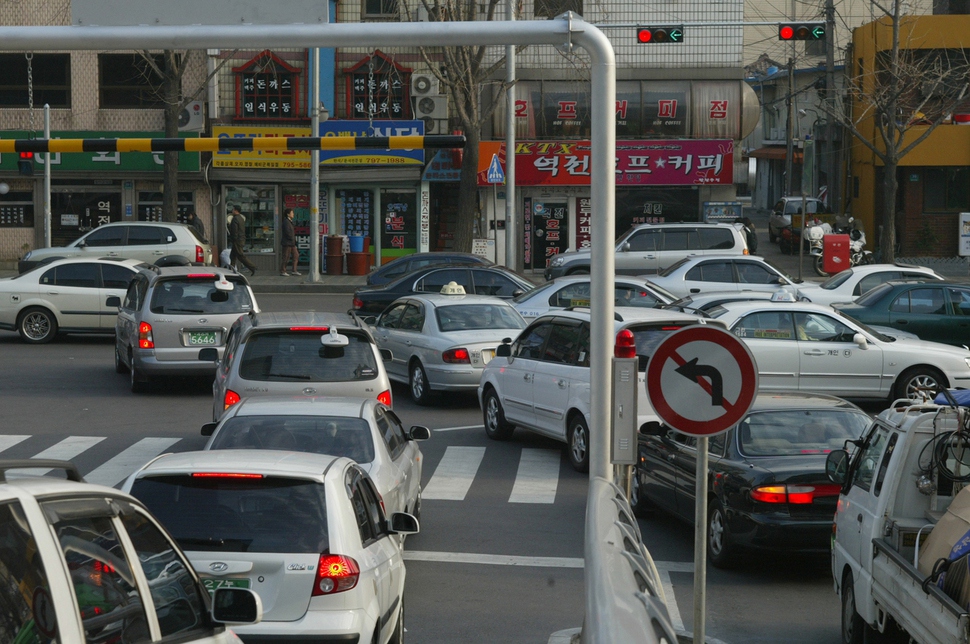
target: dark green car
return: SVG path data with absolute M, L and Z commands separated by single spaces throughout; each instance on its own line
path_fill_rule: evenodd
M 970 345 L 970 284 L 945 281 L 912 280 L 887 282 L 874 288 L 851 303 L 835 304 L 834 308 L 865 324 L 887 326 L 912 333 L 924 340 L 960 346 Z

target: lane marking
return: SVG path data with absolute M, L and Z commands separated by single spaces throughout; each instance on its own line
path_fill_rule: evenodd
M 658 571 L 665 597 L 668 615 L 671 624 L 678 633 L 683 632 L 685 628 L 682 617 L 680 613 L 670 576 L 670 570 L 660 567 L 660 563 L 670 563 L 668 562 L 656 562 L 658 567 Z
M 145 438 L 126 449 L 91 472 L 84 477 L 86 481 L 111 487 L 116 486 L 140 467 L 172 445 L 178 442 L 181 438 Z
M 4 435 L 0 437 L 0 453 L 29 438 L 32 435 Z
M 484 429 L 484 425 L 479 424 L 479 425 L 460 426 L 441 428 L 436 428 L 432 429 L 432 433 L 437 432 L 446 432 L 462 430 L 473 429 Z
M 34 455 L 33 458 L 40 459 L 70 460 L 104 440 L 106 437 L 88 436 L 69 436 L 56 444 Z M 17 471 L 16 476 L 42 476 L 51 471 L 50 469 L 33 468 Z
M 553 568 L 580 569 L 584 568 L 584 558 L 542 557 L 464 553 L 454 553 L 435 551 L 422 551 L 404 550 L 403 555 L 405 560 L 444 563 L 460 563 L 473 564 Z
M 521 451 L 519 465 L 509 503 L 539 503 L 550 504 L 554 503 L 559 479 L 561 458 L 560 450 L 524 448 Z
M 463 501 L 471 486 L 485 453 L 485 447 L 471 447 L 449 446 L 431 478 L 422 491 L 422 499 Z

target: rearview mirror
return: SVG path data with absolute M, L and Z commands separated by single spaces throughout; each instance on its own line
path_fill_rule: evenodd
M 388 531 L 393 534 L 415 534 L 419 532 L 419 523 L 416 517 L 408 513 L 400 512 L 392 514 L 389 522 Z
M 211 436 L 215 429 L 218 424 L 217 422 L 210 422 L 205 424 L 201 428 L 201 432 L 200 432 L 202 436 Z
M 496 357 L 511 357 L 511 346 L 509 343 L 509 339 L 505 339 L 502 344 L 496 347 L 495 354 Z
M 392 352 L 387 349 L 378 349 L 381 356 L 382 361 L 388 362 L 392 361 L 393 357 Z
M 408 439 L 417 441 L 428 440 L 431 436 L 431 430 L 424 426 L 418 426 L 416 425 L 409 428 L 407 435 Z
M 215 590 L 212 599 L 212 616 L 214 621 L 226 624 L 255 624 L 262 620 L 262 604 L 258 595 L 252 590 L 240 588 L 220 588 Z
M 121 302 L 119 296 L 110 296 L 105 300 L 105 305 L 109 307 L 113 307 L 117 308 L 121 306 Z
M 826 459 L 825 468 L 825 472 L 827 476 L 832 482 L 840 485 L 844 485 L 847 473 L 848 459 L 848 455 L 845 450 L 839 449 L 830 452 Z
M 630 246 L 629 242 L 626 242 L 626 241 L 621 244 L 619 248 L 619 252 L 627 252 L 630 250 Z
M 647 436 L 663 436 L 667 431 L 664 425 L 656 421 L 649 421 L 640 426 L 639 433 Z

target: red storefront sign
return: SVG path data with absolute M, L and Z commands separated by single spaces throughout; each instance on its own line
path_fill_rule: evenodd
M 657 185 L 729 185 L 733 183 L 733 140 L 649 140 L 629 141 L 625 140 L 616 142 L 616 186 Z M 516 143 L 516 184 L 522 186 L 551 185 L 590 185 L 590 141 L 532 141 Z M 485 176 L 493 154 L 497 154 L 504 169 L 505 163 L 505 145 L 499 141 L 480 142 L 478 173 L 478 186 L 489 186 Z

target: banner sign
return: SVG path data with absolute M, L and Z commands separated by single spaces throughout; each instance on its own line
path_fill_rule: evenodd
M 241 168 L 309 169 L 311 164 L 310 152 L 293 150 L 239 150 L 237 151 L 220 151 L 212 153 L 213 167 Z M 219 138 L 293 137 L 311 137 L 310 127 L 231 126 L 213 125 L 212 136 Z
M 164 152 L 72 152 L 70 153 L 54 153 L 50 154 L 52 171 L 145 172 L 162 172 L 164 163 Z M 163 132 L 139 131 L 52 131 L 51 139 L 91 139 L 164 138 Z M 179 152 L 179 172 L 198 172 L 200 168 L 200 154 L 196 152 Z M 18 156 L 14 154 L 4 154 L 0 160 L 0 171 L 18 172 Z M 0 135 L 1 139 L 21 139 L 36 138 L 36 134 L 24 131 L 2 131 Z M 45 154 L 39 153 L 35 155 L 36 174 L 42 174 Z M 179 138 L 198 138 L 198 132 L 179 133 Z
M 345 136 L 370 136 L 374 137 L 416 135 L 425 135 L 425 121 L 417 120 L 329 120 L 319 124 L 319 133 L 320 137 Z M 320 155 L 320 163 L 326 165 L 423 165 L 425 160 L 424 149 L 408 150 L 373 150 L 321 150 Z

